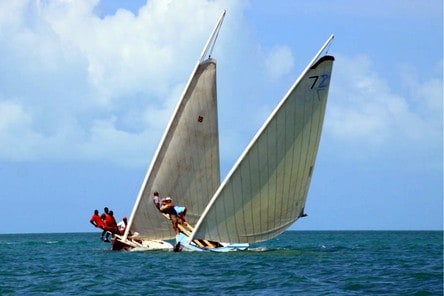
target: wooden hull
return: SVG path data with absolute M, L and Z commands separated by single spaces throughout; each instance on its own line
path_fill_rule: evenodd
M 134 239 L 128 238 L 130 239 L 124 240 L 120 235 L 115 235 L 112 241 L 112 250 L 119 251 L 125 250 L 126 251 L 152 251 L 165 250 L 169 251 L 173 250 L 173 245 L 165 241 L 159 240 L 148 240 Z

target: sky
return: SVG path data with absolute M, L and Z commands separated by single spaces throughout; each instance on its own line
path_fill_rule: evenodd
M 441 0 L 305 1 L 281 0 L 147 0 L 122 1 L 114 0 L 17 0 L 0 2 L 0 211 L 1 233 L 97 232 L 88 222 L 93 211 L 108 206 L 118 218 L 130 214 L 147 169 L 174 108 L 206 41 L 222 11 L 228 10 L 212 55 L 218 62 L 217 84 L 222 178 L 228 172 L 250 140 L 330 34 L 336 35 L 328 51 L 335 59 L 321 143 L 305 210 L 309 216 L 294 223 L 290 230 L 443 230 L 443 5 Z

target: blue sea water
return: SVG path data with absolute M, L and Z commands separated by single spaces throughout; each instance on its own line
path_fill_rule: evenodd
M 289 231 L 270 241 L 253 245 L 248 251 L 225 253 L 184 252 L 178 253 L 164 251 L 142 252 L 110 252 L 110 244 L 99 241 L 99 233 L 33 234 L 16 234 L 0 235 L 0 295 L 168 295 L 172 294 L 181 295 L 443 295 L 443 231 L 437 231 Z

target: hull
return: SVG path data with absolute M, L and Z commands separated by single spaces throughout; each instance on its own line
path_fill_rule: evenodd
M 165 241 L 159 240 L 153 240 L 131 239 L 123 240 L 121 236 L 115 235 L 112 241 L 112 250 L 119 251 L 123 250 L 128 251 L 155 251 L 164 250 L 169 251 L 173 250 L 173 245 Z
M 194 241 L 189 242 L 189 237 L 181 232 L 180 234 L 176 236 L 176 244 L 174 248 L 174 252 L 187 251 L 192 251 L 215 252 L 223 252 L 242 251 L 247 250 L 250 244 L 242 243 L 237 244 L 224 243 L 220 243 L 215 247 L 202 247 L 193 242 Z

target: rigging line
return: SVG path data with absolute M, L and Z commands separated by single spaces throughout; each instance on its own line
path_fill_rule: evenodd
M 219 28 L 216 34 L 213 39 L 211 47 L 208 54 L 208 58 L 210 59 L 217 39 L 219 34 Z M 219 27 L 220 29 L 220 24 Z
M 325 55 L 328 55 L 331 44 L 331 42 L 329 43 L 328 44 L 325 50 Z
M 226 10 L 224 10 L 221 15 L 218 21 L 216 26 L 210 36 L 203 50 L 199 59 L 199 63 L 203 62 L 205 57 L 206 57 L 208 52 L 210 53 L 210 57 L 216 41 L 220 29 L 222 25 L 222 23 L 226 13 Z

